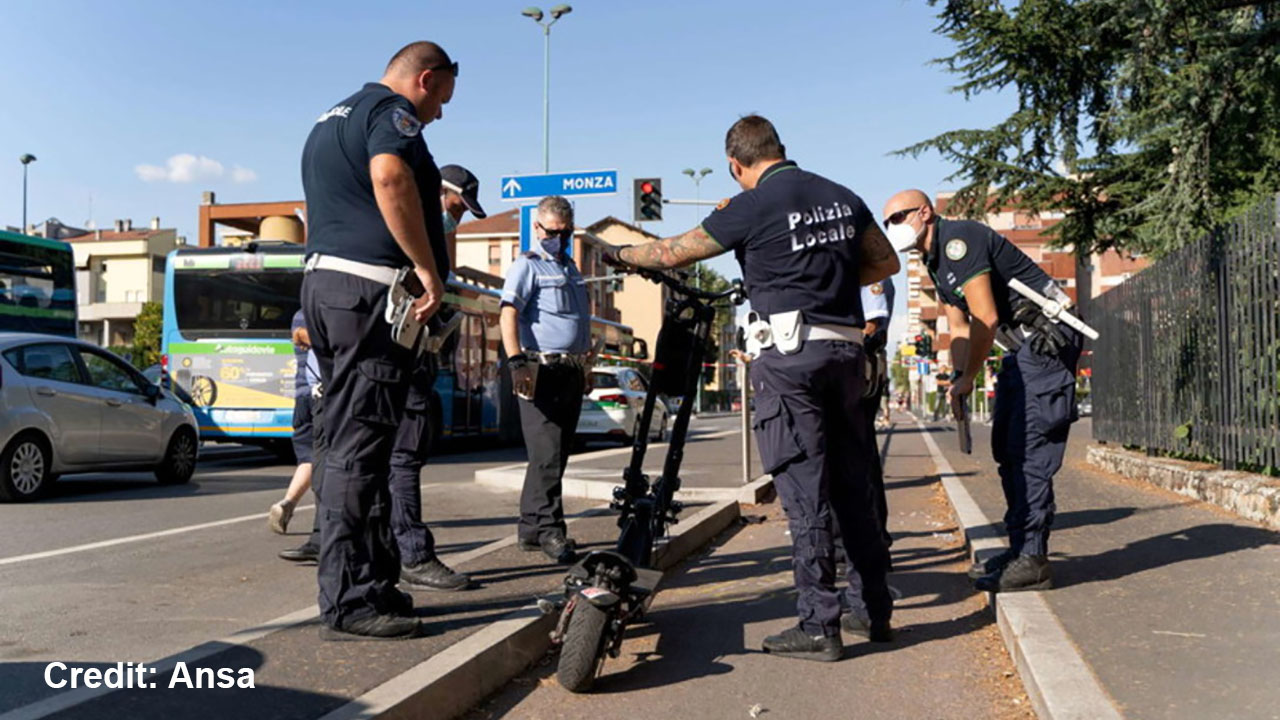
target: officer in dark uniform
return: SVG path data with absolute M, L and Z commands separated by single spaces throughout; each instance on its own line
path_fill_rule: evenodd
M 946 310 L 952 337 L 952 363 L 959 373 L 950 390 L 953 409 L 958 409 L 972 388 L 998 333 L 1008 352 L 997 377 L 995 413 L 992 430 L 992 450 L 1000 472 L 1007 508 L 1004 520 L 1009 536 L 1009 550 L 969 569 L 978 589 L 1003 592 L 1050 588 L 1051 576 L 1047 555 L 1050 530 L 1054 514 L 1053 476 L 1061 466 L 1070 426 L 1075 417 L 1075 373 L 1083 338 L 1068 326 L 1048 320 L 1036 305 L 1009 287 L 1009 280 L 1016 279 L 1050 299 L 1067 300 L 1065 294 L 1025 253 L 987 226 L 977 222 L 938 218 L 927 196 L 919 190 L 908 190 L 891 197 L 884 209 L 889 240 L 898 251 L 920 250 Z
M 765 471 L 773 474 L 791 526 L 799 626 L 765 639 L 763 647 L 768 653 L 831 662 L 841 657 L 840 602 L 835 586 L 832 513 L 838 516 L 847 552 L 863 580 L 863 597 L 872 619 L 871 639 L 889 641 L 892 604 L 886 579 L 888 557 L 867 472 L 868 441 L 860 407 L 864 377 L 860 288 L 897 272 L 900 264 L 861 199 L 848 189 L 790 163 L 773 125 L 760 116 L 746 116 L 734 124 L 725 136 L 730 172 L 744 191 L 707 217 L 700 227 L 677 237 L 642 245 L 617 247 L 609 262 L 651 268 L 678 268 L 732 249 L 741 266 L 753 309 L 768 320 L 772 342 L 751 365 L 756 404 L 755 429 Z M 763 326 L 748 331 L 763 334 Z
M 393 639 L 419 636 L 423 627 L 411 617 L 412 599 L 396 589 L 401 561 L 390 527 L 389 465 L 398 426 L 402 420 L 412 362 L 411 352 L 394 342 L 385 315 L 388 293 L 399 268 L 412 267 L 423 291 L 413 308 L 416 319 L 426 322 L 444 298 L 442 278 L 450 266 L 441 217 L 441 175 L 420 134 L 424 125 L 440 117 L 453 92 L 459 66 L 435 43 L 417 42 L 404 47 L 392 58 L 380 82 L 371 83 L 322 114 L 308 137 L 302 156 L 302 179 L 307 202 L 308 258 L 302 296 L 325 393 L 316 471 L 321 518 L 321 544 L 318 562 L 319 603 L 323 638 L 339 640 L 363 637 Z

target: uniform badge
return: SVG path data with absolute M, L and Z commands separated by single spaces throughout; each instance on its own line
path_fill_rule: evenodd
M 964 240 L 957 238 L 947 242 L 945 249 L 946 256 L 951 260 L 956 261 L 961 260 L 967 253 L 967 245 Z
M 869 290 L 871 294 L 876 295 L 880 295 L 884 292 L 883 288 L 882 283 L 878 282 L 869 286 Z
M 422 123 L 405 109 L 396 107 L 392 111 L 391 120 L 398 133 L 406 137 L 414 137 L 420 134 L 422 129 Z
M 731 198 L 724 198 L 716 205 L 716 210 L 721 210 L 728 206 L 731 202 Z

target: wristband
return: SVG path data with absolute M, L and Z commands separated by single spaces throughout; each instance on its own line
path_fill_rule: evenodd
M 526 354 L 522 353 L 517 354 L 509 357 L 506 362 L 511 369 L 519 369 L 527 366 L 528 362 L 528 358 Z

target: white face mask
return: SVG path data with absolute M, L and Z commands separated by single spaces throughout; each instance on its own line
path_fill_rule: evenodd
M 906 221 L 898 224 L 890 226 L 885 234 L 892 247 L 899 253 L 908 251 L 914 248 L 920 235 Z

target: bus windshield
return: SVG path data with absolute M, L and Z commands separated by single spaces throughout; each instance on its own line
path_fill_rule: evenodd
M 76 301 L 74 283 L 74 263 L 71 248 L 63 243 L 0 232 L 0 330 L 7 330 L 76 336 Z
M 272 269 L 241 270 L 237 269 L 185 269 L 174 272 L 173 287 L 177 328 L 185 338 L 193 340 L 207 338 L 289 338 L 292 316 L 299 310 L 302 274 L 296 270 Z

